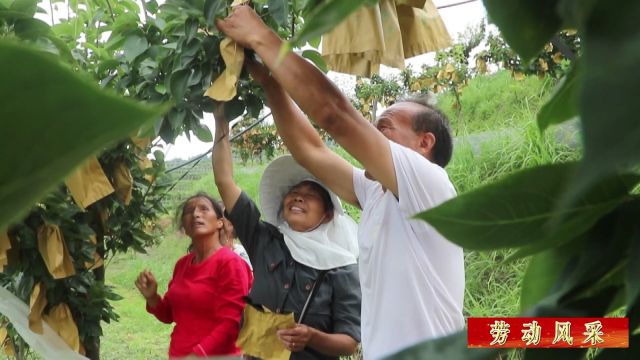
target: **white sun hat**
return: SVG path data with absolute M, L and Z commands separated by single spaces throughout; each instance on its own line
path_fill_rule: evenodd
M 296 261 L 316 269 L 325 270 L 357 263 L 358 254 L 357 235 L 357 225 L 354 220 L 345 213 L 336 194 L 331 191 L 315 177 L 295 161 L 291 155 L 284 155 L 272 161 L 265 170 L 260 181 L 259 192 L 263 219 L 267 222 L 278 227 L 284 238 L 285 243 Z M 283 200 L 292 187 L 304 181 L 311 181 L 320 185 L 329 193 L 334 209 L 334 215 L 331 221 L 321 225 L 309 232 L 299 232 L 291 229 L 281 216 L 280 212 Z
M 284 222 L 279 213 L 284 197 L 290 190 L 294 186 L 304 181 L 312 181 L 322 186 L 329 194 L 335 210 L 335 215 L 343 215 L 344 211 L 340 201 L 336 194 L 331 191 L 321 182 L 308 171 L 297 163 L 291 155 L 284 155 L 277 158 L 270 163 L 265 170 L 260 181 L 259 189 L 260 201 L 263 219 L 267 222 L 277 226 Z

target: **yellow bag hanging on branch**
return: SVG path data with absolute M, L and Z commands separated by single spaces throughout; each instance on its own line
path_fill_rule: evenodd
M 45 308 L 47 304 L 46 294 L 46 290 L 43 283 L 39 281 L 39 283 L 35 285 L 32 291 L 30 298 L 30 311 L 28 316 L 29 328 L 32 331 L 38 334 L 43 334 L 42 315 Z
M 281 360 L 289 360 L 291 353 L 278 338 L 276 332 L 281 329 L 291 328 L 295 326 L 295 321 L 292 313 L 288 314 L 278 314 L 266 311 L 260 311 L 248 303 L 244 308 L 243 323 L 236 344 L 241 349 L 244 354 L 264 359 Z
M 109 195 L 114 192 L 113 188 L 96 157 L 92 157 L 65 180 L 65 183 L 71 194 L 74 200 L 80 207 L 84 209 L 95 202 Z
M 80 344 L 78 328 L 73 318 L 69 307 L 64 303 L 60 303 L 52 308 L 47 315 L 44 315 L 44 319 L 51 328 L 68 344 L 70 348 L 76 352 L 80 352 Z
M 237 82 L 240 76 L 240 75 L 244 61 L 244 49 L 229 38 L 224 38 L 220 44 L 220 52 L 226 65 L 226 67 L 223 72 L 206 91 L 204 95 L 218 101 L 228 101 L 234 98 L 237 93 Z
M 128 206 L 131 201 L 132 197 L 133 183 L 133 179 L 129 168 L 124 161 L 120 161 L 115 165 L 114 169 L 113 176 L 115 191 L 116 195 L 121 202 Z
M 96 252 L 98 251 L 94 252 L 94 261 L 92 262 L 85 262 L 85 268 L 88 270 L 94 270 L 104 265 L 103 260 L 101 256 Z M 97 245 L 97 240 L 95 235 L 91 235 L 89 239 L 90 241 L 93 245 Z
M 3 344 L 3 350 L 6 356 L 10 358 L 15 357 L 16 354 L 14 345 L 12 339 L 5 334 L 5 338 L 2 344 Z
M 135 152 L 141 153 L 145 153 L 146 152 L 146 148 L 150 145 L 152 141 L 152 137 L 147 136 L 145 137 L 139 137 L 134 135 L 130 138 L 132 142 L 136 147 Z
M 225 69 L 207 90 L 204 95 L 218 101 L 228 101 L 234 98 L 237 93 L 237 82 L 241 73 L 244 60 L 244 49 L 229 38 L 225 38 L 220 43 L 220 52 L 226 67 Z M 246 0 L 235 0 L 231 5 L 232 7 L 249 2 Z
M 145 170 L 153 167 L 153 165 L 150 159 L 145 156 L 141 156 L 137 162 L 137 163 L 140 169 L 144 172 Z M 145 173 L 144 178 L 151 183 L 153 183 L 155 179 L 155 176 L 151 174 Z
M 378 73 L 381 64 L 396 68 L 404 68 L 404 59 L 451 46 L 451 39 L 438 12 L 431 0 L 381 0 L 378 4 L 370 7 L 362 7 L 324 36 L 322 40 L 322 55 L 326 62 L 329 69 L 339 72 L 370 77 L 373 74 Z
M 59 279 L 74 275 L 75 271 L 72 260 L 65 243 L 61 231 L 57 225 L 48 224 L 44 223 L 38 230 L 37 236 L 38 238 L 38 249 L 49 271 L 54 279 Z
M 11 249 L 11 244 L 9 236 L 7 232 L 0 232 L 0 272 L 4 271 L 4 267 L 9 263 L 8 254 L 8 250 Z

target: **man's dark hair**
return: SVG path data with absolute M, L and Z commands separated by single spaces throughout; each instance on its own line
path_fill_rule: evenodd
M 449 122 L 445 114 L 432 105 L 429 101 L 429 96 L 425 95 L 419 96 L 411 96 L 399 100 L 395 103 L 409 102 L 423 106 L 425 109 L 416 114 L 412 120 L 412 127 L 415 132 L 430 132 L 434 134 L 436 141 L 435 145 L 432 151 L 433 162 L 444 168 L 448 164 L 451 159 L 453 150 L 453 141 Z

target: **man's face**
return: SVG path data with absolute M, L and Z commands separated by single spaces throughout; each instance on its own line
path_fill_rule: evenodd
M 409 102 L 401 102 L 393 105 L 386 109 L 377 120 L 376 125 L 377 129 L 386 137 L 390 140 L 394 142 L 409 148 L 425 156 L 427 155 L 421 143 L 421 136 L 413 130 L 412 122 L 413 116 L 424 109 L 421 105 Z

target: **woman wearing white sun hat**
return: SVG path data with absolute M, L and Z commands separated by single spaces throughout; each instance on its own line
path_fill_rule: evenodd
M 291 351 L 291 359 L 335 359 L 355 352 L 360 338 L 360 307 L 361 297 L 357 266 L 357 225 L 344 211 L 336 195 L 328 191 L 319 181 L 287 155 L 274 160 L 265 170 L 260 183 L 260 194 L 263 221 L 257 206 L 237 185 L 233 179 L 232 159 L 228 133 L 228 125 L 219 106 L 216 116 L 216 144 L 212 157 L 215 181 L 227 211 L 227 217 L 233 224 L 239 239 L 248 252 L 254 271 L 254 282 L 249 298 L 252 304 L 261 305 L 276 313 L 293 313 L 297 323 L 316 281 L 316 288 L 301 324 L 291 329 L 277 331 L 278 339 Z

